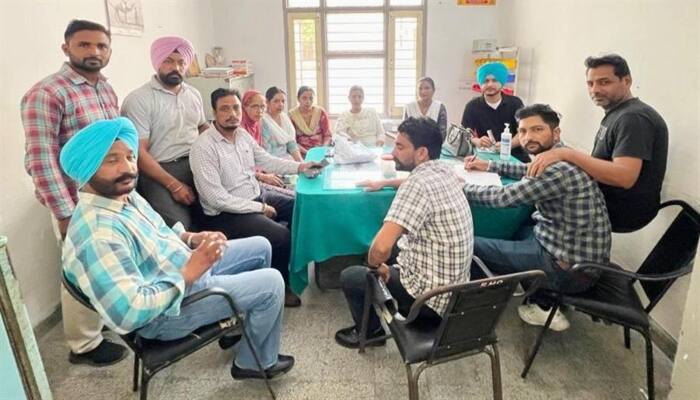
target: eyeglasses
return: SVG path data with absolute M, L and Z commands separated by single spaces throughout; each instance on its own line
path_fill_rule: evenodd
M 265 111 L 266 107 L 264 104 L 252 104 L 247 106 L 248 107 L 254 110 L 259 111 Z

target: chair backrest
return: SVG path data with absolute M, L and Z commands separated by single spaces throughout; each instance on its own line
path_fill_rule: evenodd
M 689 265 L 694 259 L 700 236 L 700 214 L 684 201 L 675 200 L 662 204 L 659 209 L 674 205 L 681 206 L 682 209 L 638 269 L 638 273 L 645 274 L 660 274 L 674 272 Z M 663 281 L 641 281 L 640 283 L 650 303 L 647 307 L 647 311 L 651 310 L 675 281 L 674 279 Z
M 495 330 L 501 318 L 503 312 L 513 298 L 513 293 L 520 282 L 526 279 L 530 284 L 530 290 L 534 290 L 545 277 L 544 272 L 537 270 L 473 281 L 468 283 L 450 286 L 451 297 L 437 333 L 437 339 L 434 343 L 429 360 L 441 358 L 479 348 L 495 342 L 496 338 Z
M 63 285 L 69 294 L 85 307 L 95 311 L 95 309 L 90 302 L 87 296 L 71 282 L 66 277 L 65 273 L 62 273 L 62 281 Z

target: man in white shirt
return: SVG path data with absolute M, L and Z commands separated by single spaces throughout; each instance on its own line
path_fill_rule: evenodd
M 156 73 L 149 82 L 132 92 L 125 98 L 120 113 L 131 120 L 139 132 L 140 140 L 138 165 L 140 174 L 138 190 L 171 228 L 179 220 L 188 231 L 192 226 L 191 206 L 196 204 L 196 196 L 193 179 L 188 159 L 191 146 L 200 133 L 209 127 L 204 114 L 201 96 L 197 90 L 183 82 L 185 71 L 195 57 L 192 45 L 188 40 L 178 37 L 162 37 L 153 42 L 151 49 L 151 60 Z
M 302 163 L 272 156 L 259 146 L 248 132 L 240 126 L 242 108 L 239 94 L 236 90 L 218 89 L 210 95 L 215 117 L 214 125 L 202 133 L 193 144 L 190 154 L 191 168 L 204 212 L 201 224 L 207 229 L 224 232 L 228 239 L 241 238 L 258 235 L 267 238 L 272 246 L 272 266 L 281 272 L 286 284 L 285 305 L 289 307 L 300 306 L 300 300 L 288 287 L 288 270 L 291 248 L 291 234 L 289 229 L 294 205 L 294 197 L 285 191 L 279 191 L 261 185 L 255 177 L 256 167 L 275 173 L 285 175 L 303 172 L 317 163 Z

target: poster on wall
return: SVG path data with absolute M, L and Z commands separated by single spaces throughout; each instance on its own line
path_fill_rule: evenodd
M 496 4 L 496 0 L 457 0 L 457 5 L 460 6 L 481 5 L 494 5 Z
M 142 36 L 144 28 L 143 17 L 143 11 L 141 0 L 106 0 L 107 17 L 111 34 L 131 36 Z

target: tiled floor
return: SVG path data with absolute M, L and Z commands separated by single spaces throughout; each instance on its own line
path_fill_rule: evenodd
M 623 348 L 621 328 L 593 322 L 582 314 L 568 312 L 572 327 L 565 332 L 549 334 L 527 379 L 519 378 L 524 358 L 534 339 L 537 329 L 521 323 L 514 308 L 507 310 L 499 330 L 504 399 L 624 400 L 645 398 L 645 369 L 643 339 L 633 332 L 632 351 Z M 286 309 L 283 351 L 296 357 L 296 366 L 290 373 L 272 382 L 279 399 L 407 399 L 407 390 L 404 367 L 393 341 L 383 348 L 371 348 L 363 355 L 336 345 L 332 337 L 336 330 L 349 325 L 350 319 L 342 293 L 337 290 L 322 292 L 312 286 L 303 296 L 304 304 L 300 309 Z M 181 399 L 265 399 L 269 397 L 262 382 L 233 381 L 229 373 L 233 351 L 222 351 L 215 343 L 157 375 L 152 381 L 148 399 L 176 400 Z M 62 337 L 60 323 L 40 340 L 41 353 L 55 399 L 138 399 L 131 391 L 132 357 L 112 367 L 99 369 L 68 364 L 68 351 Z M 421 400 L 461 399 L 491 399 L 490 367 L 487 355 L 479 355 L 429 369 L 422 375 L 420 383 Z M 668 393 L 672 364 L 664 355 L 656 351 L 655 364 L 656 370 L 657 398 L 664 399 Z

